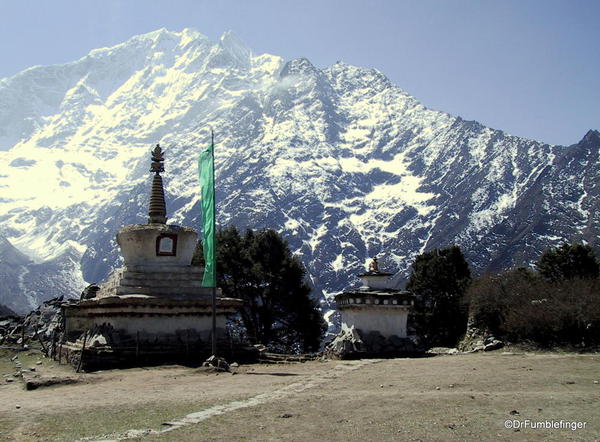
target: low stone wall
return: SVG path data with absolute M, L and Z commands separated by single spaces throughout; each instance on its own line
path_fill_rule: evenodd
M 193 365 L 199 365 L 212 354 L 212 341 L 201 335 L 195 329 L 181 330 L 170 334 L 148 333 L 142 332 L 130 334 L 123 330 L 116 330 L 108 324 L 102 324 L 81 335 L 78 339 L 60 344 L 55 348 L 54 358 L 62 363 L 67 363 L 84 371 L 92 371 L 101 369 L 174 363 Z M 258 359 L 259 353 L 257 349 L 245 343 L 234 339 L 222 330 L 218 330 L 217 349 L 218 355 L 230 361 L 243 362 L 253 362 Z
M 478 327 L 469 321 L 466 333 L 457 346 L 457 350 L 464 352 L 474 352 L 495 350 L 504 347 L 504 342 L 498 339 L 489 331 L 487 329 Z
M 404 338 L 394 335 L 387 337 L 376 331 L 372 331 L 365 333 L 358 329 L 354 328 L 342 330 L 335 338 L 332 342 L 328 344 L 325 350 L 326 354 L 330 357 L 344 359 L 371 357 L 380 357 L 405 356 L 417 354 L 418 350 L 413 341 L 409 338 Z
M 61 297 L 49 300 L 45 302 L 36 309 L 25 316 L 21 317 L 12 316 L 6 317 L 0 319 L 0 345 L 13 346 L 31 346 L 44 348 L 49 346 L 53 340 L 56 341 L 61 339 L 63 328 L 63 319 L 62 310 L 63 306 L 70 305 L 77 301 L 69 299 L 66 300 Z

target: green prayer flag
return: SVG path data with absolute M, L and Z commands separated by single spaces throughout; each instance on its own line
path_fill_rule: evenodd
M 198 165 L 200 181 L 203 236 L 203 249 L 205 264 L 204 274 L 202 284 L 203 287 L 216 287 L 216 258 L 215 253 L 216 249 L 215 226 L 215 198 L 214 175 L 214 141 L 211 141 L 211 145 L 199 154 Z

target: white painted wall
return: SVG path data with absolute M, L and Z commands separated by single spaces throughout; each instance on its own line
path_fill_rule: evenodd
M 193 229 L 185 227 L 153 224 L 154 225 L 137 225 L 127 226 L 117 233 L 117 241 L 120 247 L 126 265 L 190 265 L 197 242 L 197 234 Z M 176 256 L 157 256 L 156 251 L 156 240 L 160 234 L 173 234 L 177 235 L 177 243 Z
M 407 337 L 407 327 L 408 309 L 397 306 L 383 306 L 369 305 L 371 306 L 353 307 L 347 307 L 341 310 L 341 316 L 342 328 L 350 328 L 353 326 L 365 333 L 372 331 L 378 331 L 385 337 L 389 337 L 395 335 L 402 338 Z
M 362 284 L 362 288 L 377 289 L 385 289 L 390 288 L 390 275 L 381 275 L 373 274 L 369 275 L 365 274 L 360 276 Z

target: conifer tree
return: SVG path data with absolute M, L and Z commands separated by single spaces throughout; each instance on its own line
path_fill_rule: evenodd
M 306 272 L 300 260 L 292 255 L 286 242 L 277 232 L 271 229 L 257 232 L 248 229 L 242 237 L 235 227 L 229 227 L 217 233 L 217 271 L 218 285 L 222 290 L 224 296 L 242 299 L 244 303 L 240 313 L 242 321 L 251 342 L 266 344 L 271 350 L 296 353 L 318 351 L 321 339 L 326 329 L 326 325 L 314 299 L 310 295 L 310 287 L 305 280 Z M 199 248 L 196 253 L 196 262 L 200 261 L 201 252 Z
M 411 316 L 417 333 L 426 346 L 455 346 L 458 340 L 466 329 L 468 309 L 464 301 L 464 294 L 471 280 L 470 269 L 459 247 L 453 246 L 445 249 L 435 249 L 417 256 L 412 267 L 412 273 L 406 288 L 416 294 L 415 308 Z
M 536 263 L 536 267 L 542 277 L 553 282 L 557 282 L 576 278 L 589 279 L 597 278 L 599 275 L 599 264 L 595 256 L 594 249 L 588 245 L 576 243 L 572 244 L 565 243 L 557 248 L 552 248 L 545 250 L 540 258 Z

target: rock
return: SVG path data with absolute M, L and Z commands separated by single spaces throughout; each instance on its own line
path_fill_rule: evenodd
M 520 415 L 519 411 L 517 410 L 513 410 L 509 412 L 509 414 L 514 415 Z
M 17 409 L 20 409 L 22 407 L 19 405 L 15 405 L 16 410 Z
M 14 379 L 10 378 L 9 378 L 5 379 L 6 384 L 7 383 L 11 383 L 14 382 Z
M 434 354 L 453 354 L 458 353 L 458 349 L 454 348 L 444 347 L 431 347 L 427 352 L 427 353 Z
M 494 339 L 494 340 L 484 346 L 484 351 L 489 351 L 498 349 L 503 347 L 504 345 L 505 344 L 501 341 Z
M 332 356 L 343 359 L 357 354 L 365 354 L 366 345 L 361 336 L 360 332 L 354 328 L 349 329 L 344 329 L 327 345 L 326 352 Z
M 90 347 L 95 347 L 106 346 L 108 342 L 107 338 L 104 335 L 100 334 L 94 334 L 94 335 L 89 338 L 88 337 L 87 345 Z
M 234 362 L 228 366 L 230 366 L 230 368 L 238 368 L 239 366 L 240 365 L 236 362 Z
M 217 357 L 213 355 L 206 360 L 203 364 L 204 367 L 213 367 L 219 369 L 223 371 L 230 371 L 229 364 L 222 358 Z
M 263 353 L 267 351 L 267 347 L 262 344 L 255 344 L 254 347 L 255 348 L 261 353 Z
M 100 288 L 97 284 L 93 283 L 89 285 L 82 291 L 82 292 L 80 296 L 80 301 L 83 300 L 95 298 L 97 293 L 100 289 Z
M 393 335 L 388 338 L 388 341 L 391 346 L 399 348 L 404 346 L 405 344 L 405 338 L 402 338 L 396 335 Z
M 24 378 L 25 382 L 25 390 L 34 390 L 41 387 L 45 387 L 57 385 L 65 385 L 72 384 L 80 382 L 80 378 L 68 377 L 55 377 L 43 378 L 38 375 L 32 377 L 28 377 Z
M 42 365 L 42 361 L 38 361 L 37 360 L 36 365 Z
M 379 353 L 383 350 L 386 344 L 386 340 L 384 336 L 382 336 L 380 332 L 376 331 L 371 331 L 364 336 L 363 340 L 367 348 L 367 352 Z
M 288 413 L 285 413 L 278 416 L 280 418 L 288 418 L 293 417 L 293 415 Z

